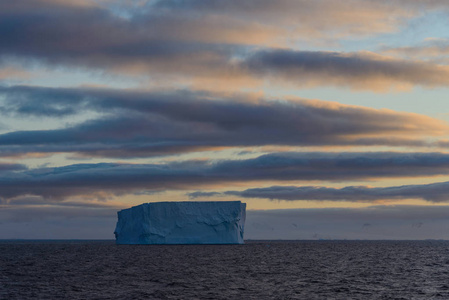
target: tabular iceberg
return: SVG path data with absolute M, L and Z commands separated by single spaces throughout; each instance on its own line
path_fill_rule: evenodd
M 223 202 L 166 202 L 146 203 L 126 209 L 122 210 L 118 212 L 118 220 L 114 234 L 115 234 L 117 244 L 243 244 L 244 225 L 246 216 L 246 204 L 239 201 L 225 201 Z

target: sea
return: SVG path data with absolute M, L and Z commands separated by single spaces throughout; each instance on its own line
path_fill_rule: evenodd
M 449 241 L 247 241 L 242 245 L 115 245 L 114 241 L 5 241 L 0 241 L 0 299 L 202 299 L 449 299 Z

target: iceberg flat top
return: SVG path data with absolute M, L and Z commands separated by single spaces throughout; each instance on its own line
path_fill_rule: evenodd
M 244 224 L 246 216 L 246 204 L 239 201 L 225 201 L 205 202 L 187 201 L 185 202 L 164 202 L 146 203 L 126 209 L 122 210 L 118 212 L 118 220 L 115 232 L 117 244 L 242 244 L 243 240 Z

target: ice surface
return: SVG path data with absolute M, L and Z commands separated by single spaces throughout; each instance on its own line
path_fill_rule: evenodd
M 168 202 L 146 203 L 126 209 L 122 210 L 118 212 L 118 220 L 115 231 L 116 241 L 117 244 L 243 244 L 244 226 L 246 215 L 246 204 L 239 201 L 222 201 L 220 202 Z

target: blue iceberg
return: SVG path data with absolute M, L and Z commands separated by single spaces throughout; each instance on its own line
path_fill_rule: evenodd
M 146 203 L 126 209 L 122 210 L 118 212 L 118 220 L 114 234 L 115 234 L 117 244 L 243 244 L 244 226 L 246 215 L 246 204 L 239 201 L 221 201 L 219 202 L 166 202 Z

